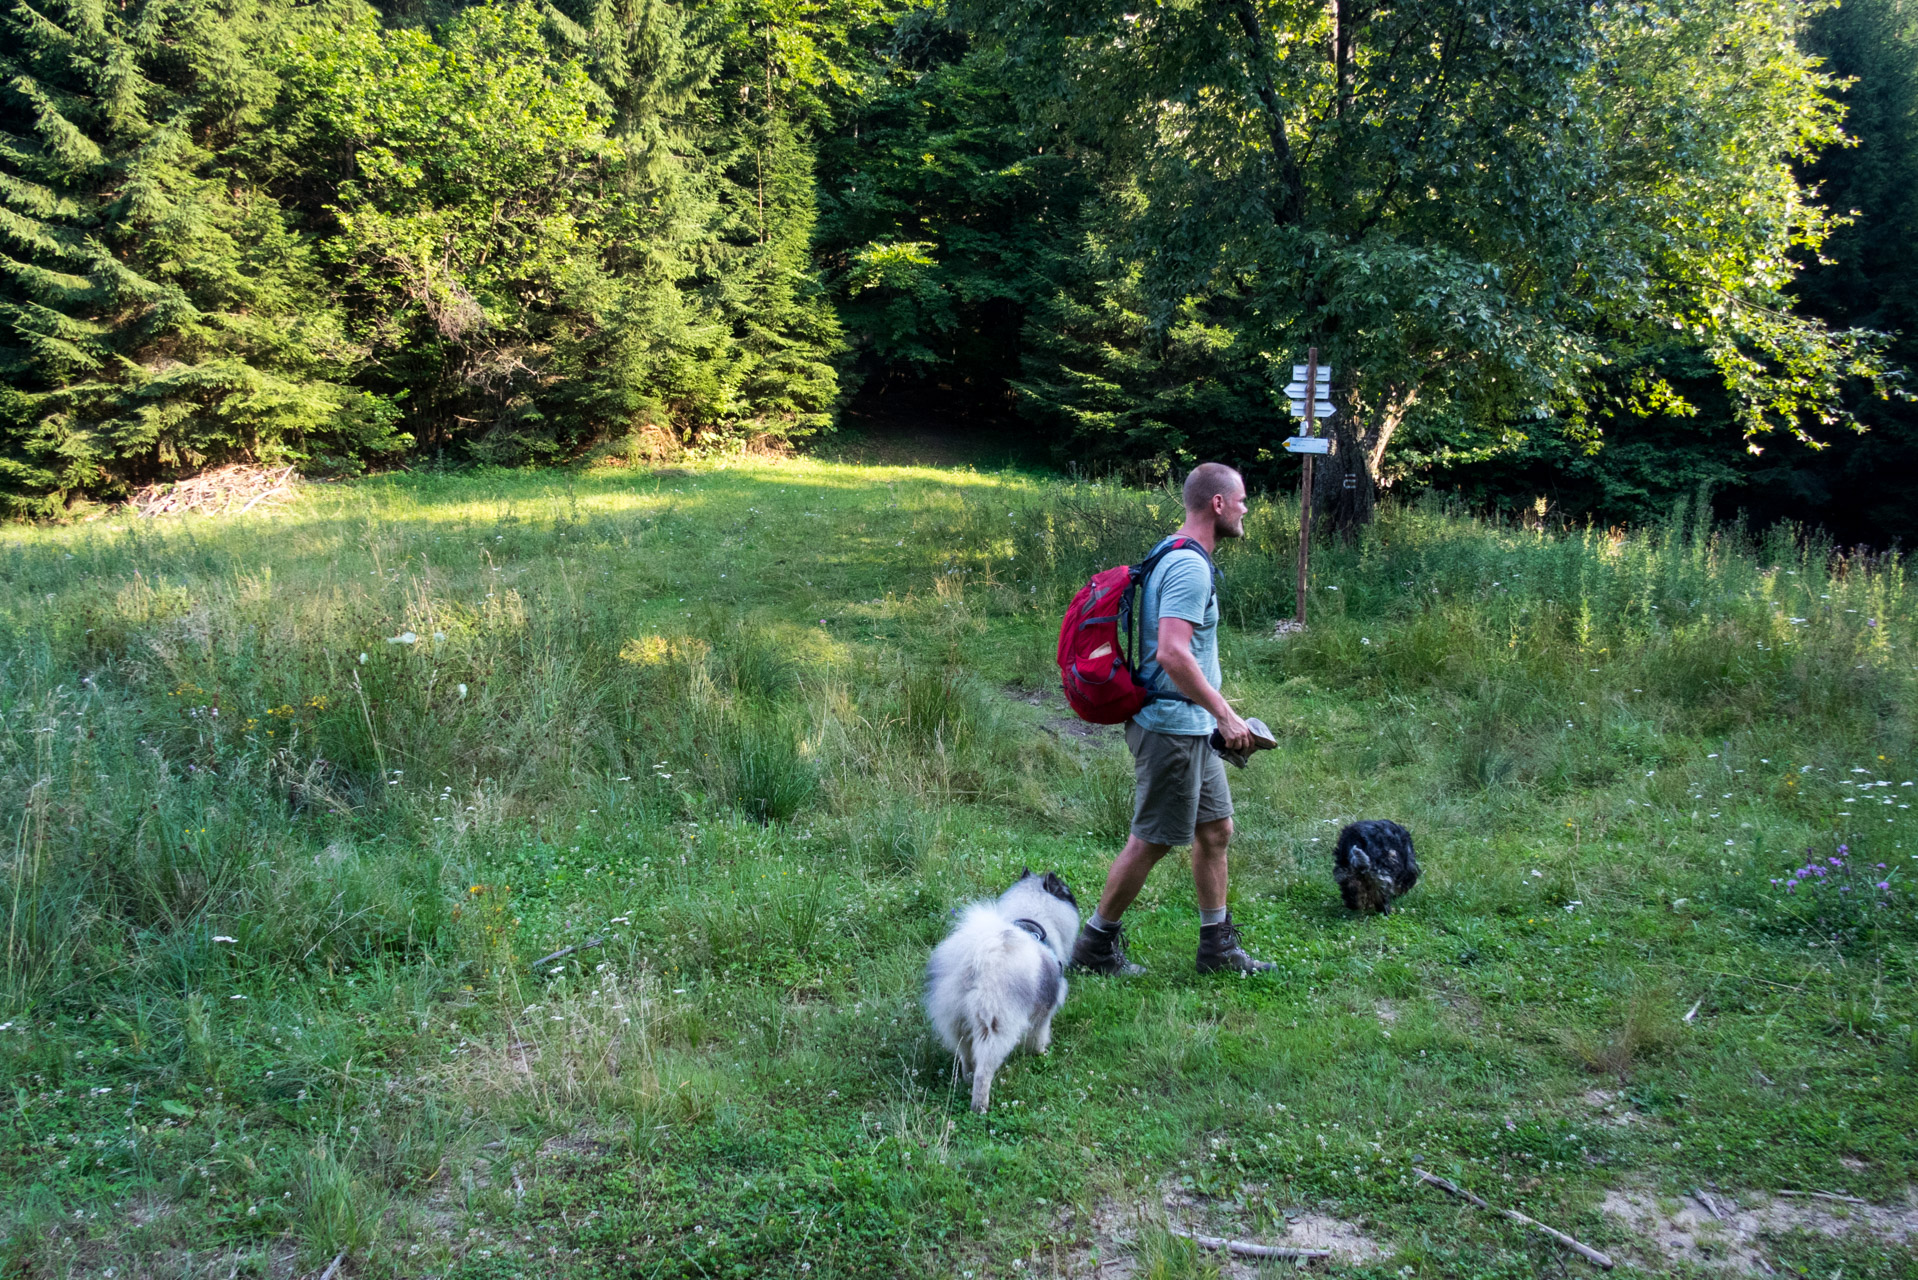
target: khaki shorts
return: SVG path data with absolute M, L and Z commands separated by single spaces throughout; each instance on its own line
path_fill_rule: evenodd
M 1211 748 L 1207 737 L 1167 734 L 1141 728 L 1128 720 L 1124 733 L 1135 760 L 1136 794 L 1131 833 L 1146 842 L 1171 846 L 1190 843 L 1197 824 L 1231 817 L 1234 809 L 1221 757 Z

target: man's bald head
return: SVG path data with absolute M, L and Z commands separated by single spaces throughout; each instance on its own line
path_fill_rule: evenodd
M 1236 470 L 1222 463 L 1206 462 L 1195 467 L 1186 478 L 1183 488 L 1183 505 L 1187 512 L 1210 512 L 1213 508 L 1213 498 L 1222 495 L 1229 497 L 1243 493 L 1243 480 Z
M 1189 531 L 1210 528 L 1212 538 L 1236 538 L 1243 535 L 1243 520 L 1247 510 L 1245 487 L 1242 478 L 1236 470 L 1221 463 L 1209 462 L 1195 467 L 1184 482 L 1183 499 L 1186 514 L 1184 528 Z

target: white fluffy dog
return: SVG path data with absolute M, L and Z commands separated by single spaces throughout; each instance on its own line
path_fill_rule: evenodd
M 1057 874 L 1038 875 L 1027 869 L 1013 886 L 995 901 L 974 903 L 965 910 L 958 924 L 934 951 L 927 967 L 924 998 L 927 1014 L 942 1042 L 955 1056 L 959 1071 L 972 1084 L 971 1107 L 976 1112 L 987 1111 L 993 1075 L 1020 1043 L 1040 1054 L 1049 1048 L 1051 1020 L 1066 998 L 1064 971 L 1079 924 L 1075 898 Z

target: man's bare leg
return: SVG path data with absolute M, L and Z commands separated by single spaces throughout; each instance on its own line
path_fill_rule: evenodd
M 1121 853 L 1110 868 L 1098 907 L 1082 927 L 1073 949 L 1072 968 L 1100 974 L 1135 976 L 1144 972 L 1143 967 L 1129 962 L 1124 953 L 1119 918 L 1137 897 L 1153 868 L 1172 846 L 1149 842 L 1135 835 L 1129 837 Z
M 1170 849 L 1170 845 L 1151 843 L 1133 834 L 1128 839 L 1121 853 L 1110 868 L 1097 911 L 1103 919 L 1116 923 L 1141 891 L 1151 871 Z
M 1192 866 L 1197 907 L 1203 912 L 1222 910 L 1227 906 L 1228 878 L 1228 847 L 1234 831 L 1231 818 L 1227 817 L 1199 824 L 1195 830 L 1192 846 Z

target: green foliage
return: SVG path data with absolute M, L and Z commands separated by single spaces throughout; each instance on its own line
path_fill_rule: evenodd
M 450 440 L 461 420 L 487 424 L 475 445 L 479 456 L 500 462 L 555 455 L 596 424 L 576 419 L 552 421 L 542 391 L 554 347 L 577 321 L 565 304 L 576 289 L 593 296 L 603 187 L 618 151 L 606 140 L 600 95 L 579 63 L 551 61 L 535 9 L 482 7 L 466 10 L 436 39 L 418 30 L 382 30 L 369 11 L 286 51 L 286 114 L 277 144 L 297 154 L 338 157 L 333 179 L 332 200 L 324 207 L 338 228 L 326 241 L 346 287 L 359 298 L 360 337 L 428 440 Z M 576 402 L 594 395 L 584 388 L 568 392 Z
M 591 439 L 656 427 L 677 433 L 735 429 L 744 423 L 783 437 L 817 430 L 836 394 L 831 319 L 802 301 L 810 220 L 803 148 L 776 147 L 774 197 L 745 246 L 726 201 L 700 190 L 722 180 L 728 141 L 713 129 L 687 134 L 717 64 L 678 11 L 664 5 L 600 6 L 579 23 L 526 6 L 470 8 L 433 38 L 414 30 L 381 30 L 370 16 L 291 51 L 284 64 L 289 106 L 279 145 L 294 153 L 338 157 L 327 214 L 338 224 L 329 244 L 358 300 L 365 342 L 430 441 L 468 439 L 476 457 L 502 463 L 563 457 Z M 554 58 L 545 31 L 554 23 L 576 58 Z
M 1797 45 L 1798 9 L 1765 0 L 1664 8 L 1481 8 L 1447 3 L 1355 10 L 1299 9 L 1248 2 L 1229 6 L 1166 5 L 1142 17 L 1121 6 L 968 11 L 1015 56 L 1020 98 L 1035 120 L 1098 145 L 1105 163 L 1098 238 L 1062 287 L 1055 341 L 1034 344 L 1024 388 L 1040 409 L 1084 432 L 1087 446 L 1139 454 L 1141 426 L 1170 457 L 1193 459 L 1215 413 L 1207 397 L 1168 415 L 1125 416 L 1158 388 L 1175 389 L 1196 342 L 1221 367 L 1264 376 L 1264 387 L 1222 385 L 1244 422 L 1273 419 L 1273 395 L 1309 342 L 1340 372 L 1337 392 L 1370 472 L 1404 427 L 1413 462 L 1506 449 L 1554 414 L 1575 437 L 1591 434 L 1582 411 L 1603 369 L 1681 333 L 1708 356 L 1741 431 L 1751 436 L 1846 418 L 1839 391 L 1846 378 L 1884 379 L 1876 338 L 1792 314 L 1785 296 L 1797 253 L 1824 242 L 1832 220 L 1804 191 L 1793 167 L 1838 137 L 1831 87 Z M 1636 393 L 1649 404 L 1677 404 L 1671 382 L 1650 370 Z M 1102 332 L 1098 319 L 1116 300 L 1133 333 Z M 1264 441 L 1249 432 L 1229 456 L 1254 462 Z
M 224 164 L 224 150 L 259 127 L 277 88 L 260 63 L 315 17 L 286 5 L 141 4 L 10 11 L 0 22 L 7 35 L 0 163 L 0 232 L 7 241 L 0 290 L 0 499 L 15 514 L 47 514 L 80 493 L 112 493 L 158 473 L 241 457 L 339 467 L 406 446 L 389 402 L 347 384 L 360 355 L 319 283 L 320 265 L 279 204 L 248 175 Z
M 1282 473 L 1258 442 L 1270 434 L 1272 417 L 1268 362 L 1248 350 L 1238 326 L 1252 317 L 1243 297 L 1186 300 L 1168 325 L 1154 325 L 1140 265 L 1115 247 L 1127 237 L 1122 226 L 1089 230 L 1077 260 L 1079 279 L 1039 304 L 1026 330 L 1025 376 L 1014 384 L 1025 412 L 1079 446 L 1073 456 L 1108 466 L 1133 457 L 1153 460 L 1163 474 L 1174 459 L 1185 466 L 1202 457 L 1238 460 L 1254 486 L 1263 486 Z
M 203 4 L 10 12 L 0 159 L 0 502 L 28 516 L 229 460 L 349 473 L 408 450 L 506 465 L 815 436 L 858 386 L 937 388 L 939 408 L 1021 414 L 1062 461 L 1166 470 L 1205 455 L 1238 460 L 1262 483 L 1291 473 L 1272 448 L 1285 369 L 1313 341 L 1339 370 L 1343 416 L 1321 478 L 1434 480 L 1506 509 L 1547 493 L 1561 510 L 1643 521 L 1704 480 L 1751 498 L 1757 515 L 1849 514 L 1879 546 L 1905 532 L 1899 506 L 1875 494 L 1908 451 L 1879 333 L 1908 330 L 1911 23 L 1901 0 L 1810 13 L 1770 0 L 1657 7 L 1483 9 L 1465 0 L 1333 11 L 1244 2 L 1131 10 L 647 0 Z M 1877 431 L 1815 458 L 1759 454 L 1758 436 L 1785 431 L 1820 445 L 1853 424 Z
M 1918 514 L 1907 499 L 1918 470 L 1918 416 L 1909 400 L 1852 386 L 1844 398 L 1862 432 L 1811 421 L 1808 442 L 1779 441 L 1749 449 L 1734 424 L 1735 408 L 1699 346 L 1677 341 L 1647 348 L 1608 369 L 1586 402 L 1604 438 L 1578 441 L 1555 431 L 1532 431 L 1520 446 L 1491 459 L 1442 461 L 1427 474 L 1432 483 L 1456 489 L 1477 504 L 1515 510 L 1543 496 L 1564 516 L 1640 524 L 1703 482 L 1711 484 L 1720 513 L 1746 512 L 1757 525 L 1785 520 L 1821 525 L 1843 543 L 1882 547 L 1918 542 Z M 1821 57 L 1844 109 L 1845 145 L 1827 147 L 1801 171 L 1827 208 L 1843 215 L 1815 257 L 1800 249 L 1802 268 L 1791 289 L 1802 311 L 1837 327 L 1862 326 L 1892 335 L 1886 357 L 1909 370 L 1914 364 L 1913 225 L 1918 168 L 1918 41 L 1907 6 L 1892 0 L 1867 0 L 1817 11 L 1800 39 L 1806 50 Z M 1680 393 L 1678 402 L 1644 396 L 1648 383 L 1660 376 Z
M 840 277 L 843 322 L 861 345 L 861 372 L 936 380 L 967 403 L 994 405 L 1018 367 L 1021 327 L 1034 304 L 1052 295 L 1067 258 L 1078 207 L 1090 191 L 1080 163 L 1066 151 L 1034 144 L 1010 94 L 1010 72 L 1002 52 L 975 45 L 942 9 L 915 9 L 898 16 L 867 90 L 847 107 L 847 126 L 825 145 L 827 203 L 822 248 Z
M 76 496 L 117 494 L 131 483 L 236 459 L 346 472 L 411 445 L 505 463 L 566 457 L 594 439 L 646 434 L 671 440 L 804 436 L 829 425 L 837 396 L 838 323 L 812 265 L 812 129 L 831 62 L 808 54 L 802 100 L 751 98 L 763 43 L 739 40 L 743 13 L 611 0 L 573 13 L 529 4 L 474 6 L 446 16 L 439 29 L 381 25 L 370 7 L 346 2 L 313 8 L 262 0 L 233 11 L 202 4 L 11 14 L 0 196 L 8 278 L 0 284 L 0 486 L 15 513 L 49 513 Z M 814 38 L 846 55 L 830 24 L 799 22 L 805 33 L 776 50 L 797 59 Z

